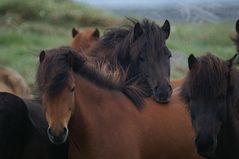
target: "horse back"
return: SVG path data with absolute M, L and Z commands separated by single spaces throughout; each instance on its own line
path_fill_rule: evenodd
M 190 117 L 185 105 L 181 100 L 179 94 L 172 95 L 171 101 L 167 104 L 159 104 L 155 102 L 151 99 L 146 99 L 146 105 L 144 109 L 141 114 L 143 136 L 142 137 L 144 144 L 142 144 L 142 148 L 144 156 L 144 158 L 173 158 L 182 159 L 201 158 L 197 155 L 194 142 L 195 136 L 194 131 L 191 125 Z

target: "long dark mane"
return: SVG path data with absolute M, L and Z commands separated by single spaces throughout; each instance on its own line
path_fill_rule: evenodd
M 223 86 L 223 85 L 228 84 L 227 80 L 231 80 L 229 78 L 230 69 L 228 65 L 227 61 L 224 61 L 215 56 L 211 54 L 208 54 L 197 58 L 197 63 L 194 69 L 190 70 L 182 87 L 181 95 L 187 102 L 188 98 L 193 98 L 196 96 L 200 96 L 205 98 L 209 97 L 213 97 L 221 93 L 222 92 L 227 92 L 227 90 L 221 90 L 224 88 L 228 88 L 228 86 L 224 87 Z M 190 92 L 190 94 L 187 93 Z
M 61 92 L 68 82 L 71 70 L 78 74 L 90 81 L 94 83 L 100 87 L 107 89 L 113 89 L 121 91 L 125 94 L 138 106 L 142 105 L 143 101 L 140 89 L 131 85 L 127 85 L 125 78 L 127 73 L 122 70 L 119 66 L 112 67 L 106 62 L 95 59 L 93 61 L 84 56 L 72 49 L 68 47 L 63 47 L 59 48 L 44 51 L 44 59 L 40 64 L 37 71 L 36 80 L 40 94 L 44 92 L 51 96 L 56 95 Z
M 136 81 L 140 84 L 140 87 L 145 91 L 144 95 L 148 91 L 146 88 L 144 76 L 139 68 L 139 62 L 140 54 L 143 52 L 147 59 L 157 59 L 157 54 L 163 52 L 159 50 L 165 49 L 165 34 L 163 30 L 154 22 L 147 20 L 149 19 L 144 19 L 141 21 L 131 18 L 129 18 L 130 24 L 121 27 L 108 29 L 100 39 L 96 45 L 96 46 L 91 49 L 89 54 L 96 57 L 106 59 L 110 61 L 111 65 L 117 65 L 117 64 L 121 65 L 124 70 L 128 69 L 127 80 L 131 80 Z M 142 29 L 143 33 L 136 39 L 134 39 L 134 26 L 138 23 Z M 170 51 L 167 49 L 168 53 Z

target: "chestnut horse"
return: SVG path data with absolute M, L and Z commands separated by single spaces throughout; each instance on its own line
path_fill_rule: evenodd
M 239 78 L 239 72 L 232 67 L 235 56 L 231 59 L 226 61 L 222 60 L 211 54 L 208 54 L 197 58 L 190 54 L 188 61 L 189 71 L 183 86 L 181 94 L 187 105 L 191 116 L 192 123 L 197 135 L 195 141 L 198 153 L 203 156 L 210 159 L 239 159 L 239 123 L 238 125 L 239 117 L 239 86 L 238 82 Z
M 0 67 L 0 92 L 7 92 L 12 93 L 20 97 L 30 99 L 31 97 L 31 91 L 27 84 L 26 83 L 23 77 L 17 72 L 12 69 L 4 67 Z
M 237 48 L 238 53 L 239 51 L 239 18 L 236 23 L 236 28 L 235 26 L 237 34 L 236 35 L 231 37 L 232 40 L 235 44 Z
M 82 30 L 73 28 L 72 31 L 72 35 L 73 39 L 71 43 L 70 42 L 70 47 L 75 49 L 79 52 L 86 52 L 86 50 L 93 46 L 95 42 L 99 39 L 100 35 L 100 33 L 98 29 L 96 28 L 86 28 Z
M 77 159 L 81 158 L 88 159 L 163 159 L 195 159 L 200 158 L 196 153 L 193 140 L 194 138 L 194 132 L 191 126 L 189 114 L 180 99 L 179 93 L 172 97 L 172 101 L 165 106 L 158 104 L 151 99 L 146 99 L 146 104 L 142 109 L 138 109 L 125 95 L 120 92 L 121 83 L 112 81 L 119 81 L 116 76 L 107 77 L 107 74 L 101 74 L 103 68 L 95 67 L 89 67 L 80 54 L 69 48 L 58 48 L 40 52 L 40 62 L 37 73 L 36 80 L 39 88 L 46 117 L 49 127 L 47 131 L 50 141 L 56 144 L 60 144 L 65 142 L 69 133 L 69 159 Z
M 101 58 L 111 63 L 111 65 L 115 65 L 119 64 L 124 70 L 128 72 L 128 76 L 126 80 L 134 80 L 139 81 L 139 85 L 145 92 L 144 96 L 153 96 L 157 102 L 165 103 L 169 101 L 172 93 L 172 89 L 169 82 L 170 76 L 170 61 L 171 53 L 166 45 L 166 41 L 170 34 L 170 24 L 168 20 L 165 21 L 162 27 L 160 27 L 155 23 L 145 19 L 140 22 L 136 20 L 130 19 L 132 24 L 126 27 L 121 27 L 110 29 L 100 38 L 92 48 L 87 51 L 87 54 L 97 58 Z

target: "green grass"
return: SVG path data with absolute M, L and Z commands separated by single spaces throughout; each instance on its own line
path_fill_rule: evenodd
M 177 24 L 172 26 L 172 32 L 168 41 L 168 44 L 169 48 L 183 52 L 188 55 L 191 54 L 199 55 L 203 54 L 207 52 L 210 52 L 222 58 L 228 58 L 232 56 L 232 55 L 236 53 L 234 45 L 230 39 L 230 37 L 231 33 L 236 32 L 233 30 L 235 26 L 235 24 L 220 23 L 204 23 L 200 24 Z
M 22 75 L 23 75 L 29 84 L 32 85 L 34 82 L 35 75 L 37 62 L 38 62 L 38 56 L 37 56 L 40 51 L 40 50 L 49 48 L 53 47 L 57 47 L 63 45 L 67 45 L 70 40 L 70 35 L 60 34 L 46 34 L 31 32 L 19 32 L 14 30 L 10 30 L 5 28 L 1 28 L 0 31 L 0 65 L 2 65 L 10 67 L 18 71 Z

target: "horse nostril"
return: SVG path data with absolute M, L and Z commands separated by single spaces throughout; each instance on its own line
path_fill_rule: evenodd
M 48 128 L 47 131 L 48 134 L 51 135 L 52 135 L 52 129 L 50 128 Z
M 156 87 L 155 85 L 154 90 L 156 93 L 159 88 L 158 86 L 157 86 Z
M 169 83 L 168 85 L 169 91 L 172 91 L 172 87 Z
M 213 145 L 214 143 L 214 142 L 213 138 L 209 137 L 208 140 L 209 145 Z
M 68 128 L 63 128 L 63 130 L 64 134 L 68 134 Z

